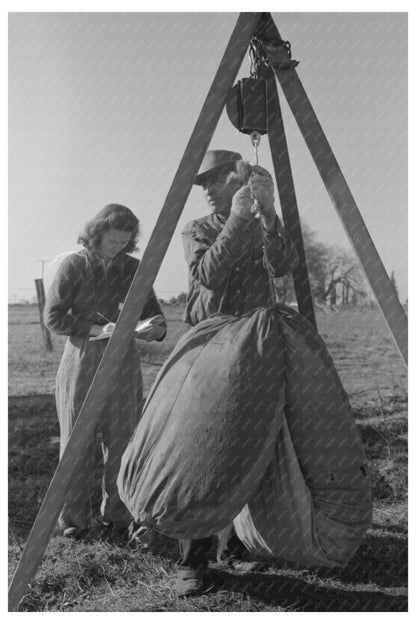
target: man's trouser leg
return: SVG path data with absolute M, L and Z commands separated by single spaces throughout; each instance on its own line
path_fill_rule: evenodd
M 217 534 L 218 538 L 217 559 L 218 562 L 229 564 L 236 560 L 247 559 L 248 552 L 244 545 L 238 537 L 235 531 L 233 523 L 232 523 Z
M 180 558 L 178 562 L 178 567 L 206 568 L 208 564 L 208 559 L 212 544 L 212 537 L 193 540 L 183 539 L 179 540 L 179 544 Z

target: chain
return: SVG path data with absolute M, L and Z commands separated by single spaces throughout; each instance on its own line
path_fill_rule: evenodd
M 255 36 L 253 36 L 250 41 L 249 51 L 250 65 L 250 78 L 258 78 L 259 74 L 259 70 L 261 66 L 268 65 L 268 61 L 267 52 L 261 41 Z M 251 142 L 254 149 L 255 163 L 259 165 L 258 149 L 261 141 L 261 134 L 257 131 L 253 131 L 250 135 Z M 263 224 L 260 215 L 258 200 L 255 199 L 253 205 L 252 210 L 259 221 L 262 234 L 263 244 L 263 250 L 265 247 L 265 233 Z M 277 301 L 273 280 L 268 269 L 267 270 L 270 294 L 273 304 L 276 305 Z
M 254 148 L 256 165 L 259 165 L 258 148 L 260 143 L 261 137 L 260 132 L 255 131 L 250 134 L 251 141 Z M 253 205 L 252 210 L 255 214 L 255 216 L 259 221 L 262 234 L 263 244 L 263 249 L 265 249 L 265 233 L 259 209 L 259 204 L 257 199 L 255 199 Z M 274 284 L 273 279 L 268 269 L 267 269 L 269 288 L 271 298 L 273 305 L 277 305 L 277 299 L 276 292 Z
M 250 135 L 252 145 L 253 145 L 254 149 L 255 159 L 256 165 L 259 165 L 258 151 L 259 143 L 260 145 L 261 136 L 259 132 L 255 131 L 253 131 Z M 254 200 L 252 211 L 255 212 L 256 219 L 260 217 L 260 214 L 258 210 L 259 205 L 257 200 Z
M 259 66 L 268 64 L 268 60 L 266 51 L 260 40 L 257 37 L 253 36 L 250 41 L 249 47 L 250 69 L 250 78 L 257 78 L 259 71 Z

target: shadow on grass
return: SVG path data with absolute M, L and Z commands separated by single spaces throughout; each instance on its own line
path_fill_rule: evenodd
M 339 571 L 336 576 L 332 573 L 330 578 L 336 578 L 345 583 L 353 583 L 374 584 L 380 587 L 397 588 L 407 587 L 408 577 L 408 561 L 407 538 L 399 532 L 394 535 L 390 533 L 377 535 L 371 534 L 367 535 L 361 546 L 347 567 Z
M 222 570 L 211 572 L 210 582 L 214 585 L 212 592 L 224 591 L 240 593 L 255 600 L 290 611 L 337 612 L 347 611 L 382 612 L 407 611 L 408 606 L 407 595 L 407 543 L 405 538 L 401 536 L 369 534 L 354 557 L 346 568 L 337 571 L 319 568 L 307 570 L 286 567 L 282 569 L 270 568 L 264 573 L 257 572 L 245 575 L 238 575 Z
M 258 601 L 290 611 L 315 612 L 400 612 L 407 611 L 407 597 L 386 595 L 382 592 L 358 586 L 354 587 L 342 588 L 325 583 L 319 584 L 292 577 L 264 575 L 258 573 L 237 577 L 226 572 L 215 572 L 215 591 L 238 592 Z

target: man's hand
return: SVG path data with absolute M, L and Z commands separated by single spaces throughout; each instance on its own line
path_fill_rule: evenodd
M 259 215 L 266 230 L 274 230 L 276 223 L 276 214 L 274 206 L 274 187 L 273 180 L 269 172 L 262 167 L 256 165 L 252 167 L 252 172 L 248 184 L 242 187 L 234 194 L 232 202 L 231 212 L 240 216 L 249 221 L 255 214 Z
M 272 178 L 268 171 L 256 164 L 253 168 L 253 172 L 249 180 L 249 185 L 254 205 L 254 211 L 260 215 L 262 219 L 264 227 L 267 229 L 273 229 L 276 221 L 276 214 L 274 206 L 274 186 Z
M 240 188 L 234 195 L 232 201 L 231 212 L 238 215 L 247 220 L 251 220 L 253 217 L 252 209 L 253 205 L 253 199 L 251 191 L 249 186 L 245 185 Z

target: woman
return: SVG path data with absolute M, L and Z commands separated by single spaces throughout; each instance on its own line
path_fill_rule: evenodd
M 45 309 L 45 323 L 52 332 L 68 336 L 56 379 L 56 400 L 60 429 L 60 457 L 68 443 L 74 424 L 107 344 L 106 340 L 89 340 L 104 333 L 111 333 L 139 263 L 129 252 L 135 251 L 139 228 L 139 221 L 129 208 L 115 203 L 104 207 L 85 227 L 77 242 L 85 248 L 67 256 L 61 265 L 47 294 Z M 101 512 L 104 524 L 123 528 L 129 525 L 131 517 L 118 495 L 116 481 L 122 454 L 139 420 L 142 404 L 142 380 L 139 351 L 133 338 L 114 381 L 101 416 L 101 442 L 104 464 Z M 65 537 L 77 537 L 88 527 L 88 504 L 94 457 L 95 439 L 91 439 L 76 474 L 73 479 L 58 521 L 59 529 Z M 153 289 L 141 314 L 141 319 L 163 314 Z M 164 318 L 161 323 L 151 326 L 143 338 L 148 341 L 163 339 L 167 331 Z

